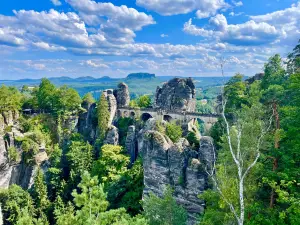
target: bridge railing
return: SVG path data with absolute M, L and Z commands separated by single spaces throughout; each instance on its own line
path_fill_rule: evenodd
M 157 108 L 139 108 L 125 107 L 121 107 L 117 109 L 123 110 L 127 110 L 131 111 L 139 110 L 143 112 L 154 112 L 164 114 L 172 114 L 183 115 L 192 116 L 201 117 L 199 116 L 208 117 L 220 117 L 220 115 L 218 114 L 211 114 L 205 113 L 191 112 L 183 111 L 179 112 L 175 110 L 164 110 Z

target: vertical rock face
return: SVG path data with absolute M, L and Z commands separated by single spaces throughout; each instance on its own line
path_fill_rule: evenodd
M 155 99 L 155 107 L 158 108 L 168 111 L 187 111 L 191 112 L 195 111 L 196 104 L 195 91 L 195 86 L 192 79 L 191 78 L 183 79 L 179 78 L 175 78 L 164 84 L 161 88 L 159 86 L 157 89 Z
M 136 127 L 134 126 L 129 126 L 128 129 L 125 145 L 127 151 L 130 156 L 130 161 L 132 164 L 136 160 L 138 152 L 137 147 L 136 129 Z
M 106 137 L 105 141 L 104 139 L 104 144 L 117 145 L 119 144 L 119 137 L 118 130 L 115 126 L 111 125 L 108 130 Z
M 84 113 L 79 115 L 78 125 L 77 123 L 78 132 L 84 136 L 88 141 L 92 143 L 96 138 L 97 128 L 96 126 L 97 122 L 97 118 L 96 103 L 90 105 L 89 109 Z
M 117 107 L 125 107 L 129 106 L 130 98 L 129 90 L 127 84 L 126 84 L 122 82 L 122 83 L 119 84 L 117 89 L 113 91 L 117 102 Z
M 205 162 L 205 157 L 209 157 L 210 146 L 211 142 L 207 142 L 208 137 L 202 138 L 202 143 L 200 151 L 193 150 L 187 140 L 183 138 L 175 144 L 167 137 L 165 135 L 154 130 L 155 120 L 150 119 L 147 123 L 144 129 L 139 132 L 138 137 L 138 141 L 139 151 L 143 158 L 144 178 L 144 195 L 148 195 L 151 191 L 158 196 L 162 196 L 164 191 L 169 184 L 174 190 L 174 196 L 178 204 L 182 205 L 188 211 L 188 224 L 191 225 L 197 224 L 198 217 L 204 210 L 204 202 L 198 198 L 198 195 L 202 193 L 207 187 L 207 176 L 203 169 L 202 159 Z
M 111 125 L 114 118 L 116 114 L 117 108 L 117 102 L 116 98 L 113 93 L 113 90 L 107 90 L 103 92 L 106 97 L 106 98 L 108 102 L 109 109 L 110 115 L 110 119 L 108 125 Z
M 43 170 L 47 170 L 47 163 L 48 158 L 44 148 L 44 146 L 40 146 L 40 152 L 35 157 L 35 165 L 29 165 L 20 159 L 16 162 L 11 162 L 9 159 L 8 152 L 9 148 L 15 148 L 21 156 L 22 150 L 20 146 L 16 145 L 16 138 L 20 137 L 24 137 L 24 135 L 19 129 L 18 123 L 19 113 L 15 112 L 8 111 L 1 114 L 0 119 L 0 188 L 8 188 L 12 184 L 16 184 L 21 186 L 25 189 L 30 188 L 33 182 L 38 166 L 39 164 Z M 4 131 L 10 126 L 9 133 Z

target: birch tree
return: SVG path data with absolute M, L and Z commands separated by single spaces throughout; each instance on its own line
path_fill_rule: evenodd
M 214 187 L 230 210 L 238 225 L 243 225 L 245 221 L 245 193 L 247 190 L 247 179 L 250 175 L 250 171 L 256 166 L 261 155 L 261 150 L 263 147 L 265 138 L 271 126 L 273 114 L 270 118 L 265 118 L 265 113 L 263 105 L 258 102 L 259 98 L 255 96 L 255 93 L 249 97 L 256 101 L 255 104 L 241 105 L 241 108 L 237 109 L 233 113 L 231 109 L 228 116 L 226 107 L 228 102 L 225 92 L 226 86 L 225 84 L 222 89 L 221 114 L 225 128 L 224 135 L 222 138 L 223 142 L 222 149 L 224 158 L 220 160 L 216 163 L 217 154 L 214 147 L 212 151 L 212 161 L 207 163 L 206 172 L 213 181 Z M 222 75 L 224 76 L 223 68 L 224 62 L 221 63 Z M 229 195 L 227 189 L 231 189 Z

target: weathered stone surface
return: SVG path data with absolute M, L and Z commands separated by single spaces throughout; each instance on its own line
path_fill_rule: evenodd
M 129 90 L 127 84 L 126 84 L 122 82 L 122 83 L 119 84 L 117 89 L 113 92 L 116 98 L 117 102 L 117 106 L 120 107 L 125 107 L 129 106 L 130 98 Z
M 119 137 L 118 130 L 115 126 L 111 125 L 108 130 L 105 140 L 104 139 L 104 144 L 117 145 L 119 144 Z
M 164 84 L 161 88 L 159 86 L 157 89 L 155 99 L 155 107 L 163 110 L 170 111 L 179 111 L 177 112 L 185 111 L 194 112 L 195 110 L 196 105 L 195 90 L 195 86 L 192 79 L 191 78 L 183 79 L 179 78 L 175 78 Z
M 199 160 L 200 160 L 206 165 L 212 165 L 213 161 L 215 160 L 214 151 L 214 147 L 213 143 L 214 143 L 212 138 L 207 136 L 202 136 L 200 140 L 199 156 Z
M 110 119 L 108 123 L 108 125 L 111 125 L 114 118 L 116 114 L 117 108 L 117 102 L 116 98 L 113 93 L 113 90 L 109 90 L 111 89 L 107 90 L 103 92 L 106 97 L 106 98 L 108 102 L 109 109 L 110 115 Z
M 136 129 L 136 127 L 134 126 L 129 126 L 128 129 L 125 145 L 127 151 L 130 156 L 130 160 L 133 164 L 136 159 L 138 154 L 137 144 Z
M 191 225 L 197 224 L 198 217 L 204 210 L 204 202 L 198 198 L 198 195 L 202 193 L 207 187 L 207 177 L 205 172 L 201 168 L 202 155 L 200 156 L 199 152 L 192 149 L 187 140 L 183 138 L 174 144 L 169 138 L 155 130 L 155 119 L 149 119 L 144 128 L 138 133 L 138 141 L 139 151 L 143 158 L 144 178 L 144 184 L 145 186 L 143 194 L 147 195 L 151 192 L 161 197 L 168 184 L 174 189 L 174 196 L 178 204 L 182 205 L 188 212 L 188 224 Z M 209 146 L 203 144 L 201 148 L 201 152 L 209 152 Z M 204 137 L 203 141 L 206 140 Z
M 88 141 L 92 143 L 95 141 L 97 132 L 97 126 L 96 128 L 97 120 L 97 116 L 96 103 L 95 103 L 90 106 L 90 108 L 86 111 L 88 112 L 79 115 L 79 118 L 77 126 L 78 130 L 78 132 L 84 136 Z

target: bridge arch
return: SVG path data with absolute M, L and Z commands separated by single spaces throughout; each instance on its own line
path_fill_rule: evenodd
M 135 118 L 136 114 L 134 111 L 131 111 L 130 113 L 130 117 L 133 118 Z
M 151 118 L 153 118 L 153 116 L 149 113 L 146 112 L 141 115 L 141 120 L 145 122 Z
M 173 117 L 169 115 L 167 115 L 167 114 L 163 116 L 163 120 L 167 122 L 172 122 L 173 121 Z

